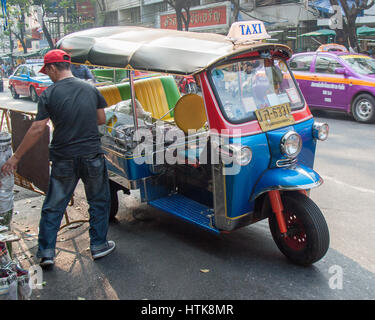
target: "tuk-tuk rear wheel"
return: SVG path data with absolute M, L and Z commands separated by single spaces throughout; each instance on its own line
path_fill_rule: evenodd
M 110 208 L 109 219 L 110 221 L 115 219 L 115 217 L 117 214 L 119 206 L 118 195 L 118 193 L 117 193 L 119 190 L 114 183 L 113 184 L 111 180 L 109 180 L 110 182 L 110 199 L 111 197 Z
M 327 224 L 323 215 L 317 205 L 311 199 L 300 193 L 295 192 L 291 193 L 285 193 L 281 196 L 284 207 L 283 213 L 287 227 L 287 235 L 283 236 L 280 231 L 275 214 L 271 212 L 269 218 L 269 224 L 272 236 L 276 244 L 282 253 L 289 259 L 296 264 L 305 266 L 310 265 L 319 260 L 325 255 L 329 247 L 329 233 Z

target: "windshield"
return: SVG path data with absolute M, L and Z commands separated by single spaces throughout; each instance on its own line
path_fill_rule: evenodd
M 43 64 L 39 64 L 41 65 L 32 65 L 31 68 L 31 76 L 47 76 L 44 74 L 39 72 L 40 70 L 43 66 Z
M 353 70 L 358 73 L 364 75 L 375 74 L 375 59 L 372 58 L 367 56 L 355 55 L 345 55 L 340 57 L 346 61 Z
M 216 94 L 222 111 L 226 119 L 233 123 L 241 123 L 255 119 L 255 110 L 283 104 L 289 104 L 292 110 L 297 109 L 303 106 L 303 98 L 298 90 L 286 64 L 283 60 L 260 59 L 255 60 L 239 61 L 224 65 L 219 66 L 211 70 L 211 76 Z

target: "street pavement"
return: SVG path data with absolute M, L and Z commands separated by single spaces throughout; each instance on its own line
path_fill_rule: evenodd
M 58 234 L 56 265 L 52 270 L 43 273 L 43 288 L 33 290 L 31 299 L 37 300 L 68 299 L 104 300 L 115 299 L 127 300 L 204 299 L 218 299 L 255 300 L 262 299 L 287 300 L 375 299 L 375 253 L 373 246 L 375 239 L 375 183 L 374 157 L 375 153 L 374 124 L 359 124 L 346 115 L 324 112 L 314 112 L 318 121 L 327 121 L 330 126 L 330 136 L 327 141 L 318 143 L 315 168 L 325 181 L 322 187 L 311 191 L 311 196 L 325 215 L 330 231 L 330 248 L 324 258 L 310 267 L 299 267 L 287 261 L 272 240 L 267 221 L 263 221 L 236 231 L 231 234 L 214 235 L 139 202 L 139 193 L 135 191 L 130 195 L 119 193 L 120 205 L 117 222 L 110 224 L 108 238 L 116 242 L 116 250 L 108 256 L 94 262 L 89 254 L 88 223 L 73 224 L 62 229 Z M 22 239 L 13 245 L 15 255 L 26 270 L 39 262 L 36 258 L 38 225 L 43 196 L 16 186 L 15 191 L 15 213 L 13 217 L 13 229 Z M 68 210 L 70 220 L 87 219 L 87 206 L 81 182 L 75 192 L 74 203 Z M 13 102 L 6 91 L 0 97 L 2 105 Z

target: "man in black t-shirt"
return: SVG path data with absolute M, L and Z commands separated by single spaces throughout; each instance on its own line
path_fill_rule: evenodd
M 47 74 L 54 83 L 43 92 L 38 103 L 38 112 L 34 121 L 14 155 L 5 163 L 1 170 L 4 174 L 10 174 L 15 170 L 20 159 L 40 138 L 50 119 L 54 126 L 53 136 L 49 149 L 49 154 L 52 165 L 49 187 L 42 209 L 42 213 L 39 227 L 38 248 L 37 256 L 41 258 L 40 265 L 45 268 L 54 264 L 55 251 L 57 234 L 64 213 L 79 180 L 83 181 L 90 214 L 90 247 L 93 259 L 101 258 L 114 250 L 116 243 L 107 240 L 108 223 L 110 203 L 110 194 L 107 170 L 100 142 L 98 126 L 105 123 L 105 116 L 104 109 L 107 105 L 105 99 L 95 87 L 73 76 L 70 69 L 71 59 L 66 52 L 56 49 L 48 52 L 44 58 L 44 65 L 40 72 Z

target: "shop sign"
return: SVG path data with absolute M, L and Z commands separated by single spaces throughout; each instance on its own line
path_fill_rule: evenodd
M 82 2 L 77 2 L 77 12 L 79 16 L 92 17 L 96 16 L 95 15 L 95 11 L 91 1 L 80 1 Z
M 190 18 L 189 29 L 192 29 L 202 27 L 206 27 L 220 25 L 227 25 L 227 6 L 220 6 L 218 7 L 214 7 L 205 9 L 191 10 L 190 13 Z M 160 27 L 163 29 L 177 29 L 177 25 L 176 14 L 168 14 L 162 15 L 161 13 L 160 18 Z M 185 18 L 187 13 L 183 12 Z

